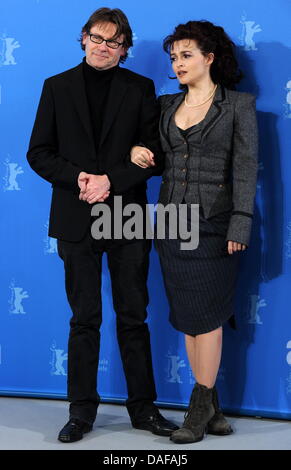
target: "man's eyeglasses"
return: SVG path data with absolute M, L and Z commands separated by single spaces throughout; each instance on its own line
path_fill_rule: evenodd
M 117 49 L 118 47 L 123 45 L 125 43 L 121 43 L 111 39 L 107 40 L 102 37 L 102 36 L 90 33 L 89 36 L 91 41 L 97 44 L 102 44 L 104 41 L 108 47 L 113 49 Z

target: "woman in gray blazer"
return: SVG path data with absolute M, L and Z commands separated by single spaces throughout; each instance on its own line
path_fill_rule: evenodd
M 180 249 L 180 240 L 169 238 L 169 218 L 166 224 L 166 239 L 156 239 L 156 245 L 159 255 L 170 308 L 170 321 L 175 328 L 185 334 L 186 347 L 189 361 L 196 380 L 183 426 L 172 434 L 171 439 L 177 443 L 196 442 L 203 439 L 205 431 L 218 435 L 226 435 L 234 432 L 220 410 L 215 384 L 221 358 L 222 342 L 222 326 L 233 314 L 233 301 L 239 257 L 239 253 L 245 250 L 249 243 L 256 187 L 257 165 L 257 128 L 254 97 L 250 94 L 234 91 L 234 86 L 242 78 L 234 53 L 234 45 L 223 29 L 207 21 L 190 21 L 176 27 L 173 33 L 164 40 L 164 50 L 170 54 L 173 70 L 180 83 L 181 93 L 161 96 L 160 138 L 165 155 L 165 165 L 159 199 L 160 204 L 187 204 L 189 226 L 191 226 L 191 204 L 199 204 L 199 243 L 197 249 L 184 251 Z M 133 162 L 144 168 L 154 165 L 154 155 L 145 147 L 137 146 L 132 149 L 131 158 Z

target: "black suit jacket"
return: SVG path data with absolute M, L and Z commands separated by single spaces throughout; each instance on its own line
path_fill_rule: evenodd
M 124 204 L 134 202 L 146 203 L 146 180 L 153 175 L 160 173 L 161 154 L 158 131 L 159 109 L 155 96 L 154 83 L 149 79 L 123 68 L 118 68 L 113 77 L 107 103 L 101 135 L 99 148 L 95 149 L 92 127 L 86 95 L 82 63 L 74 68 L 45 80 L 27 155 L 28 162 L 35 172 L 52 184 L 53 189 L 49 229 L 49 236 L 68 241 L 80 241 L 90 225 L 91 204 L 79 200 L 78 174 L 82 171 L 93 174 L 107 174 L 112 184 L 111 195 L 106 202 L 112 205 L 113 195 L 122 195 Z M 143 169 L 130 162 L 129 153 L 132 145 L 142 144 L 153 151 L 157 165 L 155 168 Z M 97 157 L 101 171 L 97 172 Z

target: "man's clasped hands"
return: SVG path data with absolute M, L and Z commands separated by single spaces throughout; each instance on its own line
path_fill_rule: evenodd
M 91 204 L 98 202 L 104 202 L 108 197 L 110 193 L 110 188 L 111 184 L 107 175 L 99 175 L 89 174 L 85 172 L 80 172 L 78 179 L 78 185 L 80 189 L 79 199 L 87 202 Z
M 98 202 L 103 202 L 107 199 L 110 194 L 110 190 L 111 184 L 109 179 L 107 175 L 99 175 L 89 174 L 83 171 L 79 174 L 78 181 L 78 185 L 80 189 L 79 199 L 87 202 L 91 204 Z M 138 146 L 133 146 L 130 153 L 132 162 L 143 168 L 147 168 L 151 166 L 155 166 L 154 159 L 154 154 L 148 149 L 144 147 Z

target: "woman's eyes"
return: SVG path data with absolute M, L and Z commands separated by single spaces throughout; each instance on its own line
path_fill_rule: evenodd
M 189 54 L 185 53 L 184 55 L 183 53 L 183 58 L 188 59 L 186 58 L 190 58 L 193 57 Z M 175 57 L 171 57 L 170 59 L 171 63 L 172 63 L 178 59 Z

